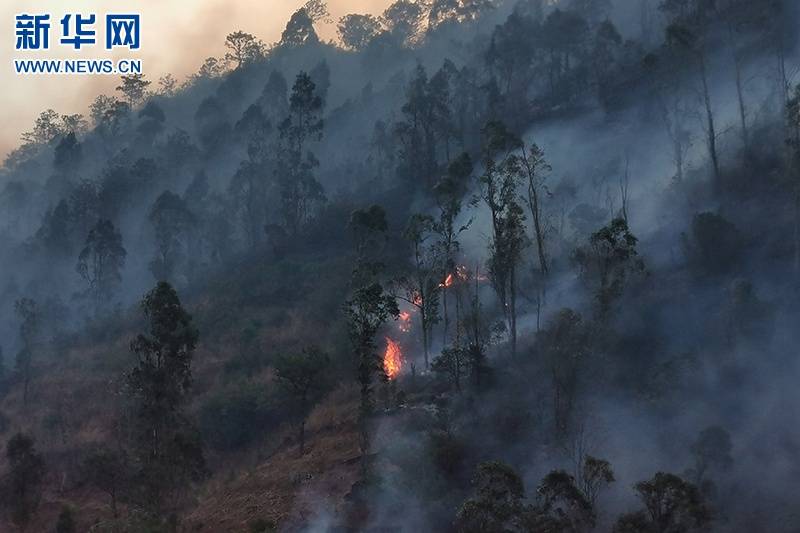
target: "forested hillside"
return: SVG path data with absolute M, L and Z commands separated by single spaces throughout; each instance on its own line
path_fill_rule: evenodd
M 115 93 L 96 96 L 86 117 L 44 110 L 0 171 L 0 531 L 163 532 L 380 531 L 681 533 L 693 531 L 800 532 L 800 461 L 798 332 L 800 284 L 800 87 L 796 85 L 798 4 L 790 0 L 397 0 L 380 16 L 350 14 L 336 21 L 338 40 L 325 43 L 315 29 L 331 18 L 324 0 L 311 0 L 297 9 L 275 44 L 233 28 L 219 51 L 186 80 L 152 74 L 123 76 Z

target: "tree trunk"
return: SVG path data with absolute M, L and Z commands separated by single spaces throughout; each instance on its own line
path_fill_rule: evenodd
M 448 336 L 449 322 L 448 307 L 447 288 L 446 286 L 447 272 L 445 272 L 445 280 L 442 289 L 443 320 L 443 346 L 447 346 Z M 426 363 L 426 369 L 427 367 L 427 361 Z
M 538 192 L 533 181 L 534 177 L 530 176 L 529 193 L 528 197 L 531 214 L 533 220 L 535 236 L 540 267 L 544 276 L 548 273 L 548 269 L 545 248 L 543 231 L 541 223 L 541 216 L 539 203 Z
M 429 333 L 430 325 L 427 319 L 424 309 L 424 301 L 423 305 L 420 309 L 420 316 L 422 324 L 423 344 L 424 359 L 426 371 L 429 367 L 429 343 L 430 331 Z
M 743 65 L 738 53 L 734 52 L 734 58 L 738 106 L 741 128 L 741 136 L 745 153 L 749 152 L 749 136 L 746 113 L 746 107 L 744 97 L 742 75 Z
M 707 139 L 709 154 L 711 160 L 714 180 L 714 187 L 719 190 L 721 177 L 716 142 L 716 133 L 710 94 L 707 71 L 706 60 L 704 52 L 700 52 L 700 61 L 701 75 L 703 90 L 703 100 L 706 114 L 707 128 Z
M 516 271 L 515 267 L 512 267 L 510 273 L 510 280 L 509 309 L 511 340 L 511 352 L 512 358 L 516 358 L 517 348 L 517 336 L 516 313 Z

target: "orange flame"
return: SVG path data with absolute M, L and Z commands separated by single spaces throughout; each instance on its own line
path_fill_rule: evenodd
M 454 282 L 454 277 L 452 273 L 451 273 L 449 274 L 448 274 L 444 281 L 444 282 L 439 285 L 442 288 L 448 288 L 452 286 Z
M 403 357 L 401 349 L 398 343 L 388 337 L 386 337 L 387 346 L 383 361 L 384 371 L 389 380 L 393 380 L 397 378 L 401 370 L 403 362 Z
M 411 324 L 412 316 L 410 312 L 406 311 L 402 311 L 399 315 L 399 328 L 401 332 L 408 333 L 411 329 Z

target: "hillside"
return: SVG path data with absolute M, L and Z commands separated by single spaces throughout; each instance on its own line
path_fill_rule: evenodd
M 135 75 L 123 77 L 117 94 L 97 96 L 88 118 L 45 111 L 0 170 L 0 438 L 0 531 L 218 532 L 323 531 L 586 532 L 798 531 L 800 502 L 792 489 L 799 466 L 797 328 L 800 268 L 800 86 L 796 86 L 798 6 L 783 0 L 507 0 L 397 0 L 381 17 L 353 14 L 338 20 L 339 41 L 323 42 L 314 29 L 328 16 L 324 1 L 312 0 L 297 9 L 276 44 L 231 28 L 222 57 L 210 58 L 186 81 Z

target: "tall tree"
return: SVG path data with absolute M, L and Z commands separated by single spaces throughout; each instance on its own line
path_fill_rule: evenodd
M 428 188 L 432 186 L 437 175 L 437 142 L 436 120 L 431 90 L 426 71 L 422 65 L 418 63 L 414 75 L 407 88 L 406 101 L 402 108 L 403 119 L 396 124 L 394 130 L 400 142 L 400 154 L 406 176 L 412 186 Z
M 706 142 L 712 169 L 714 187 L 720 187 L 721 178 L 719 157 L 717 145 L 718 136 L 713 109 L 709 75 L 708 54 L 709 27 L 714 8 L 713 3 L 706 0 L 688 0 L 684 1 L 664 0 L 659 8 L 671 17 L 671 22 L 667 29 L 667 45 L 679 47 L 685 51 L 697 69 L 700 85 L 700 91 L 705 118 L 704 123 Z
M 792 98 L 788 100 L 785 111 L 788 134 L 786 141 L 789 152 L 789 163 L 793 179 L 791 180 L 792 196 L 791 204 L 792 208 L 793 230 L 793 268 L 796 276 L 800 271 L 800 84 L 794 89 Z
M 628 282 L 645 273 L 644 263 L 638 254 L 636 247 L 638 240 L 629 230 L 627 223 L 623 218 L 616 218 L 608 225 L 595 232 L 589 239 L 589 244 L 578 248 L 572 256 L 581 269 L 581 275 L 594 286 L 599 316 L 603 319 L 607 318 L 614 302 L 622 293 Z
M 27 298 L 23 298 L 15 301 L 15 312 L 21 321 L 19 329 L 19 335 L 22 346 L 16 357 L 16 370 L 21 373 L 24 387 L 23 398 L 24 405 L 27 405 L 29 394 L 30 383 L 32 376 L 32 369 L 33 359 L 39 345 L 41 330 L 41 315 L 38 304 L 33 299 Z
M 156 255 L 150 263 L 150 269 L 155 278 L 160 281 L 171 280 L 177 267 L 183 259 L 187 236 L 194 222 L 191 213 L 180 196 L 169 191 L 165 191 L 156 200 L 149 213 L 149 219 L 154 228 L 156 243 Z
M 87 285 L 87 294 L 93 300 L 96 312 L 100 310 L 104 303 L 109 302 L 115 288 L 121 281 L 121 270 L 124 266 L 127 253 L 122 244 L 122 236 L 116 229 L 111 221 L 101 219 L 89 233 L 84 246 L 79 255 L 76 270 Z
M 102 448 L 92 452 L 86 459 L 83 465 L 83 469 L 87 479 L 93 486 L 108 495 L 111 509 L 114 518 L 118 518 L 118 502 L 123 491 L 131 481 L 126 458 L 122 453 L 110 449 Z
M 229 50 L 225 56 L 225 60 L 236 62 L 236 68 L 239 68 L 246 64 L 259 59 L 265 55 L 265 45 L 253 35 L 242 31 L 237 31 L 227 35 L 225 42 L 225 47 Z
M 671 473 L 657 472 L 652 479 L 636 483 L 635 488 L 638 496 L 644 505 L 643 510 L 621 516 L 614 527 L 614 533 L 642 533 L 646 532 L 665 533 L 684 531 L 690 531 L 710 526 L 712 519 L 711 511 L 702 494 L 696 486 Z
M 288 48 L 295 48 L 307 45 L 319 44 L 319 38 L 314 28 L 314 20 L 306 8 L 302 7 L 292 15 L 281 35 L 280 46 Z
M 375 256 L 375 245 L 385 239 L 385 234 L 388 228 L 385 211 L 379 206 L 373 206 L 368 209 L 358 210 L 353 213 L 350 220 L 350 225 L 355 237 L 356 253 L 356 265 L 354 269 L 351 294 L 345 305 L 350 340 L 357 364 L 357 377 L 360 387 L 360 406 L 359 410 L 360 444 L 363 459 L 362 466 L 366 471 L 367 466 L 366 457 L 370 446 L 369 420 L 373 407 L 373 382 L 377 374 L 383 375 L 384 370 L 382 358 L 378 353 L 375 338 L 382 325 L 390 318 L 397 318 L 399 314 L 396 299 L 386 291 L 381 280 L 383 266 Z
M 478 533 L 490 531 L 525 531 L 522 521 L 526 510 L 524 502 L 525 491 L 522 479 L 509 465 L 499 462 L 487 462 L 479 464 L 472 482 L 474 493 L 459 509 L 456 520 L 456 529 L 461 533 Z
M 348 49 L 355 51 L 363 50 L 381 30 L 381 22 L 374 16 L 367 14 L 350 14 L 340 18 L 337 27 L 337 32 L 341 42 Z
M 115 89 L 122 93 L 128 101 L 129 107 L 134 107 L 143 101 L 147 93 L 147 88 L 151 83 L 150 81 L 145 79 L 144 74 L 139 73 L 137 74 L 129 74 L 121 76 L 121 84 Z
M 435 28 L 443 24 L 450 23 L 458 23 L 471 21 L 476 19 L 484 12 L 494 7 L 494 0 L 433 0 L 428 11 L 428 24 L 430 28 Z
M 13 521 L 23 533 L 27 528 L 41 501 L 45 468 L 45 464 L 41 454 L 36 451 L 34 439 L 24 434 L 18 433 L 8 440 L 6 448 L 6 457 L 10 468 L 6 479 L 8 499 L 4 502 L 8 507 Z
M 300 455 L 304 455 L 306 437 L 305 428 L 308 415 L 314 403 L 325 390 L 326 374 L 330 361 L 329 356 L 315 347 L 310 347 L 305 349 L 299 354 L 288 355 L 279 357 L 275 364 L 275 377 L 284 388 L 299 419 L 299 441 Z
M 182 489 L 202 476 L 205 470 L 202 449 L 185 411 L 192 380 L 191 365 L 199 334 L 192 322 L 192 317 L 182 306 L 176 291 L 167 283 L 162 281 L 142 298 L 141 307 L 148 324 L 148 331 L 138 335 L 131 343 L 131 350 L 136 359 L 136 365 L 125 376 L 128 397 L 131 403 L 131 454 L 134 466 L 134 502 L 154 520 L 160 521 L 176 508 Z
M 681 63 L 681 55 L 672 47 L 667 47 L 659 54 L 648 54 L 645 58 L 644 63 L 654 94 L 654 102 L 669 140 L 675 171 L 674 179 L 678 184 L 683 181 L 685 170 L 685 161 L 692 139 L 691 133 L 686 123 L 692 112 L 692 106 L 689 101 L 686 84 L 684 76 L 675 75 L 675 70 Z
M 578 397 L 581 374 L 587 358 L 590 354 L 591 346 L 590 328 L 584 323 L 580 315 L 569 309 L 562 309 L 545 329 L 537 337 L 537 348 L 551 377 L 554 432 L 557 439 L 565 439 L 572 428 L 573 413 Z
M 413 252 L 410 276 L 403 276 L 398 282 L 403 292 L 397 297 L 410 304 L 416 309 L 419 316 L 423 340 L 423 351 L 425 368 L 429 368 L 429 353 L 433 327 L 438 321 L 439 296 L 442 272 L 438 267 L 434 248 L 426 244 L 431 235 L 433 227 L 433 220 L 430 216 L 417 214 L 412 215 L 404 232 L 404 236 L 411 246 Z
M 516 355 L 517 333 L 516 317 L 517 271 L 525 244 L 524 213 L 519 201 L 520 173 L 518 158 L 514 157 L 514 153 L 520 146 L 520 140 L 501 123 L 493 122 L 486 125 L 485 170 L 479 181 L 481 198 L 490 211 L 492 230 L 490 244 L 489 275 L 510 329 L 511 351 L 512 357 Z
M 543 209 L 543 200 L 547 193 L 545 185 L 546 174 L 552 169 L 545 159 L 544 151 L 534 143 L 527 147 L 522 142 L 519 158 L 519 165 L 524 175 L 527 188 L 525 199 L 528 206 L 533 224 L 534 234 L 539 261 L 540 269 L 544 276 L 548 273 L 548 261 L 545 246 L 545 233 Z
M 324 192 L 314 173 L 314 169 L 319 166 L 319 162 L 309 147 L 309 143 L 322 139 L 324 123 L 322 117 L 323 102 L 316 90 L 316 86 L 307 73 L 301 72 L 297 77 L 290 97 L 289 114 L 279 127 L 280 142 L 278 152 L 277 178 L 281 200 L 281 211 L 286 231 L 295 237 L 311 214 L 314 206 L 324 200 Z
M 473 164 L 469 155 L 465 152 L 449 165 L 447 173 L 434 187 L 434 193 L 438 208 L 438 219 L 433 222 L 432 229 L 439 239 L 436 245 L 437 251 L 445 281 L 442 285 L 442 301 L 444 329 L 444 342 L 447 343 L 449 322 L 448 305 L 448 295 L 450 287 L 446 281 L 448 276 L 455 274 L 457 269 L 456 256 L 460 250 L 459 235 L 470 227 L 472 219 L 459 226 L 457 222 L 462 210 L 463 198 L 467 187 L 467 183 L 473 171 Z M 458 305 L 456 318 L 458 322 Z
M 394 36 L 399 43 L 412 44 L 415 42 L 420 32 L 420 28 L 423 20 L 424 12 L 423 8 L 421 4 L 412 0 L 397 0 L 383 11 L 381 19 L 388 32 Z

